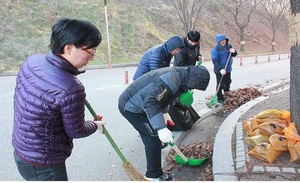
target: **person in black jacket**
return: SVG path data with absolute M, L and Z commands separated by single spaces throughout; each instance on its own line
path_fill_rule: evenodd
M 179 66 L 183 67 L 192 65 L 195 66 L 197 61 L 200 62 L 199 66 L 203 62 L 201 61 L 202 57 L 200 53 L 200 33 L 197 31 L 188 31 L 187 36 L 182 38 L 185 46 L 174 56 L 174 66 Z M 182 117 L 186 120 L 185 122 L 180 118 L 177 117 L 179 116 L 183 116 L 178 114 L 181 114 L 188 115 L 188 113 L 182 113 L 183 110 L 187 110 L 187 106 L 186 106 L 178 105 L 178 100 L 176 100 L 171 106 L 169 110 L 170 117 L 169 118 L 172 118 L 176 125 L 174 126 L 168 125 L 168 128 L 173 131 L 180 131 L 189 129 L 191 126 L 193 119 L 193 118 L 186 117 L 188 116 Z M 188 107 L 192 110 L 194 110 L 191 105 L 189 106 Z M 169 117 L 167 115 L 166 118 L 168 118 Z M 184 126 L 184 125 L 188 125 L 189 126 Z M 193 97 L 192 95 L 189 97 Z
M 180 95 L 190 89 L 206 90 L 210 80 L 210 75 L 207 69 L 203 66 L 198 67 L 194 66 L 190 66 L 188 67 L 170 67 L 158 69 L 148 72 L 140 77 L 130 84 L 120 96 L 119 98 L 118 105 L 120 113 L 128 120 L 139 133 L 145 146 L 147 165 L 147 170 L 145 176 L 146 180 L 174 180 L 174 177 L 164 174 L 161 165 L 161 151 L 162 143 L 174 143 L 172 132 L 167 127 L 166 120 L 164 116 L 168 111 L 168 106 Z
M 197 31 L 191 31 L 189 32 L 188 32 L 186 37 L 183 38 L 184 45 L 185 45 L 181 50 L 181 51 L 177 53 L 174 57 L 174 66 L 183 66 L 196 65 L 196 62 L 200 60 L 201 60 L 202 57 L 200 53 L 200 43 L 199 45 L 200 39 L 200 33 Z

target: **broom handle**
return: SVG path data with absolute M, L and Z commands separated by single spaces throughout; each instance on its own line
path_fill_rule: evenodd
M 103 131 L 106 137 L 116 152 L 123 162 L 124 163 L 128 162 L 127 161 L 126 159 L 120 150 L 117 146 L 112 138 L 104 126 L 103 124 L 102 129 L 103 127 Z M 88 109 L 92 115 L 96 120 L 100 120 L 99 119 L 97 115 L 93 109 L 90 104 L 87 100 L 85 100 L 85 104 Z
M 183 154 L 175 144 L 176 143 L 169 143 L 169 144 L 181 158 L 186 162 L 188 162 L 188 158 Z
M 226 64 L 224 69 L 226 70 L 229 63 L 230 58 L 232 53 L 230 51 L 230 53 L 227 59 Z M 217 94 L 220 88 L 223 77 L 223 75 L 222 75 L 219 83 L 217 88 L 216 92 Z

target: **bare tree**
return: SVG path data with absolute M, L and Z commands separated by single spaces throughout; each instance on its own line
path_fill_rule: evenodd
M 229 14 L 233 16 L 235 23 L 239 29 L 240 35 L 240 51 L 245 51 L 245 43 L 244 32 L 250 21 L 251 15 L 255 10 L 258 4 L 260 4 L 262 0 L 217 0 L 225 9 Z
M 270 0 L 268 1 L 262 1 L 261 5 L 257 7 L 257 14 L 259 15 L 269 22 L 271 26 L 272 32 L 272 51 L 275 51 L 275 47 L 276 31 L 278 30 L 279 26 L 284 19 L 288 16 L 288 12 L 289 10 L 290 4 L 288 0 Z
M 191 30 L 194 30 L 195 28 L 196 22 L 199 21 L 199 16 L 202 8 L 206 3 L 209 0 L 169 0 L 170 3 L 176 11 L 179 17 L 181 22 L 182 22 L 185 33 L 187 33 Z
M 298 130 L 298 133 L 300 133 L 300 99 L 299 95 L 300 91 L 300 79 L 299 81 L 300 73 L 300 48 L 299 44 L 300 40 L 300 25 L 299 21 L 300 17 L 300 0 L 290 0 L 291 8 L 291 17 L 289 31 L 289 38 L 291 47 L 290 72 L 290 103 L 291 117 L 291 121 L 295 122 L 296 125 Z

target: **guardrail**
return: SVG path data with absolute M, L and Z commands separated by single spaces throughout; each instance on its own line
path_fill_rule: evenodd
M 234 60 L 234 62 L 239 62 L 239 65 L 242 66 L 245 64 L 256 64 L 260 62 L 266 62 L 275 61 L 283 59 L 290 59 L 290 54 L 288 53 L 281 53 L 277 54 L 272 54 L 264 55 L 246 56 L 238 56 L 233 58 Z M 204 58 L 203 62 L 210 62 L 212 61 L 211 58 Z

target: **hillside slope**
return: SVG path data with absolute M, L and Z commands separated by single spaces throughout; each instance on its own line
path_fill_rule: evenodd
M 104 7 L 103 1 L 95 0 L 85 0 L 84 2 L 76 0 L 64 0 L 60 1 L 56 0 L 43 0 L 39 1 L 29 0 L 21 0 L 9 1 L 1 0 L 0 13 L 0 45 L 1 49 L 0 56 L 0 71 L 7 70 L 16 70 L 25 58 L 29 55 L 36 52 L 47 53 L 52 24 L 57 18 L 64 17 L 87 19 L 96 25 L 100 30 L 104 39 L 99 46 L 95 61 L 90 64 L 108 64 L 107 47 L 107 40 Z M 119 63 L 138 62 L 142 54 L 149 48 L 155 45 L 163 42 L 168 38 L 173 35 L 185 36 L 182 26 L 174 9 L 164 0 L 111 0 L 107 6 L 110 42 L 112 63 Z M 215 1 L 209 1 L 205 9 L 204 9 L 195 29 L 201 32 L 201 51 L 205 57 L 209 57 L 211 48 L 215 45 L 214 36 L 219 33 L 225 33 L 230 39 L 231 44 L 239 50 L 239 37 L 233 21 L 225 20 L 220 13 L 219 7 L 214 7 Z M 253 16 L 246 30 L 246 53 L 243 54 L 269 52 L 271 49 L 271 31 L 267 23 L 261 22 L 260 17 Z M 281 26 L 276 37 L 276 51 L 283 52 L 289 51 L 288 42 L 288 26 Z

